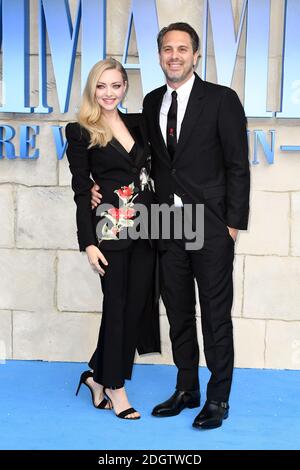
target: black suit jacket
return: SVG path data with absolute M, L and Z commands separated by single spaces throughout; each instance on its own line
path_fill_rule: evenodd
M 171 161 L 159 126 L 159 116 L 162 100 L 166 90 L 166 86 L 162 86 L 146 95 L 143 106 L 143 112 L 146 119 L 152 154 L 152 175 L 155 185 L 155 190 L 159 203 L 173 204 L 173 197 L 174 193 L 180 196 L 184 203 L 194 204 L 199 203 L 205 203 L 205 238 L 228 232 L 226 225 L 238 229 L 247 229 L 249 206 L 249 197 L 250 177 L 248 155 L 248 146 L 246 126 L 246 119 L 243 108 L 237 95 L 232 89 L 222 86 L 203 81 L 195 73 L 195 79 L 182 124 L 175 155 Z
M 127 114 L 119 113 L 135 141 L 137 150 L 135 156 L 129 154 L 115 138 L 105 147 L 95 146 L 89 149 L 89 132 L 76 122 L 66 125 L 66 136 L 68 143 L 66 152 L 72 177 L 72 187 L 77 208 L 76 214 L 78 243 L 80 251 L 84 251 L 87 246 L 92 244 L 100 247 L 99 241 L 104 236 L 95 230 L 99 221 L 105 219 L 111 229 L 112 224 L 109 218 L 100 216 L 101 209 L 91 209 L 91 195 L 90 190 L 95 181 L 100 187 L 102 195 L 101 205 L 108 204 L 118 209 L 123 203 L 116 191 L 129 186 L 133 187 L 134 204 L 138 203 L 150 208 L 153 198 L 153 191 L 146 188 L 142 192 L 140 182 L 140 172 L 143 167 L 150 173 L 150 153 L 145 126 L 141 114 Z M 127 248 L 132 241 L 130 238 L 124 239 L 101 240 L 101 250 L 118 250 Z M 132 219 L 136 218 L 128 216 Z
M 131 239 L 104 240 L 98 245 L 96 226 L 102 217 L 96 214 L 96 210 L 91 210 L 91 195 L 90 190 L 95 181 L 100 187 L 102 198 L 101 205 L 106 203 L 118 208 L 120 200 L 115 191 L 123 187 L 129 187 L 133 182 L 135 199 L 133 204 L 140 203 L 150 208 L 153 198 L 153 189 L 142 189 L 140 182 L 140 170 L 145 167 L 150 174 L 150 151 L 144 122 L 141 114 L 120 114 L 125 124 L 132 135 L 137 145 L 137 151 L 135 157 L 127 153 L 120 143 L 115 138 L 105 147 L 93 147 L 88 150 L 89 140 L 89 133 L 76 122 L 66 125 L 66 137 L 68 142 L 67 155 L 72 176 L 72 187 L 77 208 L 76 216 L 77 222 L 77 234 L 80 251 L 84 251 L 87 246 L 92 244 L 98 246 L 101 250 L 118 250 L 125 249 L 132 243 Z M 158 265 L 156 256 L 156 263 L 153 284 L 149 285 L 149 293 L 140 330 L 137 349 L 140 354 L 160 351 L 159 322 L 159 306 Z

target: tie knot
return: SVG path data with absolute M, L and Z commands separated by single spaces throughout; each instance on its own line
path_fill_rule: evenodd
M 170 94 L 172 95 L 172 99 L 175 100 L 177 99 L 177 93 L 175 90 Z

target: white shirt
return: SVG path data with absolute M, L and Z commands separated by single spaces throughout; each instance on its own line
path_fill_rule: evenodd
M 176 90 L 177 94 L 177 101 L 178 105 L 177 110 L 177 143 L 179 141 L 182 122 L 185 114 L 187 105 L 194 82 L 195 78 L 194 73 L 189 80 L 182 85 Z M 171 104 L 172 98 L 171 94 L 175 90 L 167 84 L 167 90 L 163 98 L 161 107 L 160 111 L 160 115 L 159 119 L 161 132 L 166 144 L 166 142 L 167 115 Z M 174 194 L 174 206 L 183 206 L 182 201 L 180 197 Z

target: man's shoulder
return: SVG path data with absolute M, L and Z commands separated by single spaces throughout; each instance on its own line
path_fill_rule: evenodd
M 202 85 L 205 90 L 204 94 L 210 101 L 219 104 L 223 103 L 224 109 L 239 110 L 243 109 L 242 101 L 239 96 L 235 90 L 229 87 L 205 81 L 202 81 Z
M 232 88 L 222 85 L 207 81 L 201 80 L 202 84 L 202 85 L 205 89 L 206 92 L 209 93 L 216 95 L 218 95 L 221 97 L 226 94 L 231 94 L 229 95 L 236 94 L 236 93 Z
M 144 99 L 144 104 L 155 100 L 160 97 L 165 93 L 166 89 L 166 85 L 164 85 L 160 87 L 153 90 L 146 95 Z

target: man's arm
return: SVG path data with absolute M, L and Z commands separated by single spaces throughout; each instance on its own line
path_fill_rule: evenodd
M 94 184 L 90 190 L 91 196 L 91 205 L 92 209 L 95 209 L 101 202 L 102 197 L 101 190 L 100 186 L 95 183 Z
M 250 175 L 248 155 L 247 122 L 243 108 L 237 95 L 233 90 L 226 88 L 222 97 L 220 105 L 218 121 L 219 129 L 219 135 L 221 140 L 225 165 L 227 190 L 226 199 L 226 220 L 229 228 L 246 230 L 248 225 L 249 207 Z

